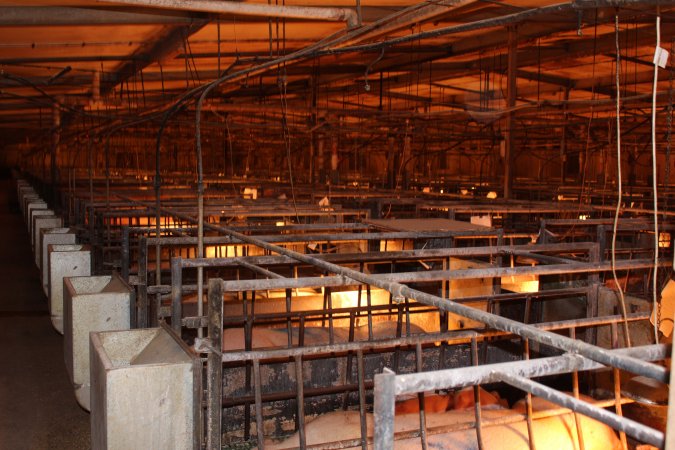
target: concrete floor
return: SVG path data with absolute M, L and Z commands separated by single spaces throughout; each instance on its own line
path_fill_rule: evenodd
M 65 449 L 74 450 L 90 448 L 90 435 L 89 414 L 78 406 L 66 371 L 63 354 L 63 337 L 52 328 L 45 296 L 41 289 L 38 271 L 33 262 L 28 233 L 20 214 L 10 210 L 10 201 L 14 200 L 11 179 L 0 179 L 0 284 L 3 294 L 0 298 L 0 395 L 0 449 L 13 450 Z

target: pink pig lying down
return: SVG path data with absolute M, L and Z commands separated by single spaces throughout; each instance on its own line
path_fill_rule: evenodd
M 252 349 L 280 347 L 288 347 L 288 332 L 286 328 L 253 328 L 252 337 Z M 223 351 L 243 350 L 245 346 L 244 328 L 225 328 L 223 334 Z M 329 327 L 304 327 L 304 345 L 328 345 L 330 341 Z M 396 337 L 397 327 L 397 321 L 373 322 L 373 339 L 390 339 Z M 334 327 L 334 343 L 343 343 L 349 341 L 349 327 Z M 354 341 L 368 341 L 368 325 L 354 328 Z M 299 330 L 295 326 L 292 330 L 292 341 L 294 346 L 298 346 Z M 425 331 L 416 325 L 410 324 L 411 334 L 421 334 Z M 406 335 L 406 324 L 402 324 L 402 335 Z
M 425 393 L 425 412 L 430 413 L 437 413 L 452 409 L 459 410 L 473 408 L 475 403 L 473 387 L 468 387 L 453 393 L 441 394 L 431 394 Z M 489 392 L 479 387 L 479 393 L 482 408 L 508 408 L 508 404 L 505 399 L 501 399 L 497 391 Z M 396 402 L 395 411 L 397 415 L 403 414 L 418 413 L 420 409 L 419 401 L 416 394 L 414 397 L 404 400 Z
M 358 411 L 338 411 L 319 416 L 305 425 L 306 440 L 307 446 L 360 438 L 360 420 Z M 534 443 L 538 449 L 551 450 L 578 450 L 579 446 L 574 415 L 570 412 L 563 415 L 533 420 Z M 488 427 L 484 425 L 482 432 L 484 448 L 488 450 L 529 450 L 527 422 L 522 418 L 512 423 Z M 614 431 L 608 426 L 580 414 L 581 429 L 586 450 L 620 450 L 621 444 Z M 475 429 L 464 430 L 431 435 L 427 437 L 428 448 L 442 450 L 465 450 L 478 448 Z M 474 422 L 474 412 L 469 409 L 465 409 L 426 414 L 427 428 Z M 395 421 L 395 432 L 419 430 L 419 414 L 409 414 L 397 415 Z M 482 418 L 486 421 L 519 415 L 518 411 L 509 409 L 495 409 L 487 408 L 482 410 Z M 266 441 L 264 448 L 278 450 L 299 447 L 298 432 L 281 442 Z M 411 450 L 421 448 L 419 437 L 395 441 L 394 448 L 398 450 Z M 558 407 L 540 399 L 534 399 L 536 410 L 558 409 Z M 373 414 L 366 414 L 368 437 L 373 437 Z M 349 448 L 359 449 L 359 446 Z

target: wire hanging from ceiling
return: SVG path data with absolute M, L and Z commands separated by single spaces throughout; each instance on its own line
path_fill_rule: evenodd
M 653 200 L 654 236 L 654 270 L 652 282 L 652 287 L 653 291 L 652 302 L 653 310 L 657 311 L 659 294 L 658 289 L 659 239 L 658 213 L 657 180 L 657 168 L 656 160 L 657 156 L 656 141 L 656 106 L 659 65 L 655 57 L 654 64 L 654 71 L 652 93 L 652 118 L 651 129 L 652 151 L 652 178 Z M 656 28 L 656 44 L 655 49 L 657 53 L 661 50 L 660 45 L 661 40 L 660 31 L 660 21 L 661 19 L 657 5 Z M 659 319 L 654 320 L 654 332 L 655 342 L 658 342 Z
M 616 267 L 616 241 L 619 217 L 623 199 L 622 184 L 621 162 L 622 158 L 621 149 L 621 122 L 620 118 L 621 96 L 620 86 L 621 64 L 619 38 L 619 19 L 618 14 L 615 17 L 615 35 L 616 57 L 615 83 L 616 89 L 616 141 L 617 163 L 617 201 L 614 215 L 611 248 L 611 267 L 613 279 L 617 289 L 623 322 L 624 336 L 627 347 L 631 347 L 631 341 L 627 317 L 627 312 L 624 293 L 617 276 Z

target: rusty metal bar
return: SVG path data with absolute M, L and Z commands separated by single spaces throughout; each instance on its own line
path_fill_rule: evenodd
M 253 366 L 255 401 L 256 428 L 258 444 L 258 449 L 264 450 L 264 422 L 262 411 L 262 393 L 261 389 L 262 383 L 260 371 L 260 361 L 256 359 L 257 360 L 253 360 Z
M 314 254 L 305 256 L 318 260 L 336 263 L 353 262 L 372 262 L 387 261 L 394 259 L 405 261 L 428 258 L 471 257 L 506 255 L 521 251 L 525 251 L 533 253 L 568 253 L 589 252 L 598 244 L 587 242 L 583 243 L 543 244 L 535 246 L 530 245 L 513 245 L 445 248 L 439 249 L 425 249 L 360 253 L 350 254 Z M 305 261 L 301 261 L 286 255 L 279 256 L 261 256 L 239 257 L 252 264 L 269 266 L 274 265 L 290 265 L 302 263 L 314 265 Z M 195 267 L 200 264 L 227 267 L 237 265 L 236 258 L 210 258 L 206 260 L 191 260 L 186 262 L 184 267 Z M 389 235 L 386 235 L 380 239 L 395 239 Z M 148 243 L 152 242 L 154 238 L 148 238 Z M 209 236 L 204 241 L 208 243 Z M 171 240 L 180 238 L 166 238 Z M 303 240 L 293 242 L 304 242 Z
M 578 413 L 574 413 L 577 438 L 579 445 L 579 450 L 585 450 L 585 445 L 582 428 L 581 419 Z M 576 399 L 579 399 L 579 380 L 578 371 L 574 370 L 576 371 L 572 371 L 573 390 L 573 394 Z M 576 339 L 576 328 L 573 327 L 569 329 L 570 338 Z M 532 393 L 527 393 L 528 398 L 531 398 Z
M 420 438 L 422 450 L 427 450 L 426 416 L 425 405 L 425 394 L 422 392 L 418 394 L 419 409 L 420 431 Z M 421 343 L 418 342 L 415 347 L 416 367 L 416 371 L 419 373 L 423 372 L 422 350 Z
M 474 406 L 475 428 L 478 450 L 486 449 L 483 442 L 481 407 L 480 396 L 480 386 L 477 384 L 473 386 L 474 402 Z M 476 338 L 475 337 L 471 339 L 471 358 L 473 367 L 479 365 L 478 347 Z
M 366 385 L 363 352 L 362 350 L 357 350 L 357 379 L 358 385 L 359 405 L 361 440 L 361 444 L 362 450 L 367 450 L 367 433 L 366 410 L 366 395 L 365 391 Z
M 441 271 L 407 272 L 376 274 L 364 274 L 346 269 L 360 275 L 348 276 L 340 276 L 292 278 L 238 280 L 225 281 L 225 291 L 232 292 L 252 290 L 293 289 L 312 287 L 324 287 L 351 286 L 359 283 L 368 283 L 388 291 L 393 290 L 401 293 L 400 298 L 402 302 L 405 297 L 414 299 L 421 303 L 432 304 L 442 309 L 455 308 L 454 301 L 430 295 L 413 289 L 401 284 L 407 282 L 434 282 L 446 279 L 453 280 L 528 275 L 543 275 L 604 272 L 611 270 L 611 263 L 572 263 L 574 264 L 507 267 L 498 267 Z M 617 261 L 617 270 L 634 269 L 647 269 L 653 266 L 652 261 L 646 260 L 633 260 Z M 496 324 L 505 323 L 500 316 L 483 312 L 481 320 L 460 312 L 461 306 L 458 311 L 447 309 L 451 312 L 485 323 L 485 319 L 490 318 Z M 216 265 L 213 261 L 194 259 L 184 260 L 184 267 L 210 267 Z M 661 261 L 660 265 L 669 266 L 670 262 Z M 207 264 L 200 265 L 202 261 Z
M 397 375 L 396 395 L 416 393 L 420 391 L 430 391 L 439 389 L 456 388 L 496 382 L 500 381 L 497 373 L 514 373 L 520 376 L 536 377 L 546 375 L 568 373 L 574 370 L 590 370 L 602 368 L 602 364 L 593 361 L 578 354 L 568 353 L 560 356 L 541 358 L 531 360 L 500 363 L 462 368 L 448 369 L 420 374 Z M 608 350 L 611 355 L 615 356 L 639 358 L 645 361 L 652 361 L 665 359 L 667 351 L 667 346 L 659 344 L 645 346 Z
M 171 278 L 172 282 L 171 287 L 171 303 L 172 307 L 171 312 L 171 324 L 172 328 L 176 333 L 180 334 L 182 323 L 182 301 L 183 289 L 182 276 L 181 257 L 171 259 Z
M 529 393 L 527 393 L 526 398 L 526 418 L 528 437 L 528 445 L 530 450 L 536 450 L 534 440 L 533 423 L 532 416 L 533 412 L 532 407 L 532 395 Z M 530 353 L 529 340 L 523 339 L 523 353 L 525 361 L 530 359 Z
M 222 345 L 223 323 L 223 285 L 221 280 L 211 278 L 209 282 L 208 305 L 208 339 L 210 346 L 210 351 L 207 358 L 207 385 L 206 450 L 221 450 L 222 410 L 222 363 L 220 352 Z
M 296 423 L 298 428 L 300 448 L 305 448 L 306 444 L 305 424 L 304 401 L 304 381 L 302 355 L 296 355 L 294 358 L 297 399 L 297 419 Z

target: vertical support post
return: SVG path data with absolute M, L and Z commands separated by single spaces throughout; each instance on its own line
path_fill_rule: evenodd
M 171 327 L 177 334 L 179 337 L 181 335 L 182 315 L 182 257 L 175 257 L 171 259 Z
M 253 363 L 254 389 L 255 405 L 256 427 L 258 450 L 264 450 L 264 422 L 262 410 L 262 396 L 261 385 L 262 383 L 260 371 L 260 361 L 254 358 Z
M 508 57 L 507 80 L 507 105 L 508 111 L 506 117 L 506 136 L 504 158 L 504 199 L 510 199 L 512 194 L 513 174 L 514 121 L 514 113 L 512 110 L 516 103 L 517 89 L 517 80 L 516 76 L 517 66 L 517 29 L 511 26 L 508 31 Z
M 198 355 L 193 356 L 193 411 L 194 423 L 193 428 L 194 432 L 193 445 L 193 450 L 201 450 L 203 447 L 204 438 L 203 413 L 203 408 L 202 404 L 203 400 L 203 368 L 204 368 L 202 360 Z
M 565 87 L 565 97 L 564 95 L 565 103 L 563 108 L 564 110 L 564 123 L 562 127 L 562 131 L 560 151 L 560 173 L 561 183 L 565 183 L 565 179 L 567 154 L 567 127 L 568 111 L 567 113 L 568 105 L 568 99 L 569 101 L 571 87 Z
M 331 170 L 330 174 L 331 184 L 336 185 L 339 183 L 339 173 L 338 168 L 339 164 L 338 145 L 338 136 L 333 136 L 331 140 Z
M 52 205 L 56 199 L 55 195 L 58 184 L 58 179 L 57 158 L 61 136 L 61 113 L 59 108 L 55 106 L 53 110 L 53 123 L 52 146 L 50 155 L 51 183 L 51 190 L 50 194 Z
M 314 185 L 318 178 L 317 174 L 316 153 L 316 136 L 314 131 L 317 125 L 317 113 L 316 111 L 318 95 L 318 82 L 317 78 L 319 70 L 315 68 L 314 73 L 309 79 L 312 91 L 311 99 L 312 111 L 310 117 L 310 123 L 312 127 L 312 130 L 309 135 L 310 154 L 308 172 L 309 170 L 309 184 Z
M 124 226 L 122 229 L 122 252 L 121 271 L 121 275 L 125 282 L 129 283 L 130 259 L 130 231 L 128 226 Z
M 357 352 L 357 376 L 358 384 L 360 421 L 361 441 L 362 450 L 367 450 L 367 432 L 366 409 L 365 375 L 363 352 L 360 348 Z
M 304 379 L 302 355 L 296 355 L 294 358 L 295 371 L 297 398 L 296 396 L 297 404 L 297 421 L 299 437 L 299 445 L 301 449 L 306 448 L 305 418 L 304 401 Z
M 396 182 L 396 156 L 397 150 L 395 138 L 392 136 L 388 136 L 387 155 L 387 183 L 386 188 L 390 189 L 394 189 Z
M 394 444 L 394 427 L 395 405 L 395 373 L 386 367 L 382 373 L 374 375 L 374 450 L 388 450 L 393 448 Z
M 207 418 L 206 422 L 207 430 L 207 450 L 221 450 L 222 406 L 222 357 L 220 351 L 222 347 L 223 313 L 223 283 L 221 279 L 210 279 L 208 287 L 208 336 L 212 349 L 207 358 Z
M 665 448 L 675 448 L 675 389 L 669 389 L 669 393 L 666 428 L 665 439 Z M 671 356 L 670 378 L 669 385 L 674 387 L 675 379 L 675 371 L 673 371 L 673 359 L 675 356 L 675 348 L 674 346 Z
M 597 317 L 598 313 L 599 289 L 600 283 L 599 274 L 595 273 L 589 275 L 588 291 L 587 298 L 587 313 L 586 317 Z M 603 259 L 601 251 L 603 250 L 600 244 L 596 244 L 589 250 L 589 259 L 594 263 L 599 264 Z M 587 342 L 594 345 L 597 341 L 597 327 L 590 327 L 586 330 L 585 337 Z
M 141 237 L 139 240 L 138 265 L 138 307 L 137 322 L 138 328 L 147 328 L 148 326 L 149 309 L 147 291 L 148 278 L 147 267 L 147 242 L 145 237 Z
M 315 161 L 316 155 L 316 148 L 315 143 L 314 134 L 312 131 L 309 138 L 309 160 L 308 164 L 309 164 L 308 170 L 309 174 L 309 184 L 313 186 L 317 178 L 316 175 L 316 165 Z

